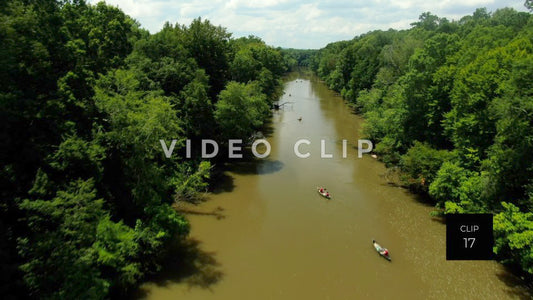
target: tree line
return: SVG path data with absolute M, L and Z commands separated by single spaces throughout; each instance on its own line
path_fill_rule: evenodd
M 501 261 L 520 267 L 526 274 L 533 275 L 533 117 L 533 15 L 504 7 L 491 13 L 484 9 L 478 9 L 471 15 L 452 21 L 424 12 L 409 30 L 372 31 L 350 40 L 332 43 L 317 52 L 311 60 L 310 66 L 330 88 L 340 93 L 365 119 L 363 133 L 377 144 L 375 151 L 392 170 L 397 170 L 402 184 L 414 191 L 425 195 L 436 206 L 438 214 L 494 212 L 495 252 Z
M 203 160 L 194 151 L 192 159 L 184 159 L 184 155 L 174 155 L 169 159 L 165 158 L 159 140 L 177 140 L 176 152 L 183 153 L 186 139 L 211 138 L 222 142 L 226 137 L 247 138 L 267 120 L 271 103 L 281 92 L 281 76 L 287 68 L 282 54 L 255 36 L 234 39 L 226 29 L 199 18 L 188 25 L 166 23 L 161 31 L 152 35 L 118 8 L 101 3 L 91 5 L 82 0 L 55 1 L 51 0 L 35 1 L 15 0 L 0 2 L 0 129 L 3 146 L 1 151 L 0 254 L 0 294 L 6 298 L 97 299 L 123 295 L 147 275 L 159 270 L 170 244 L 187 236 L 189 229 L 188 221 L 171 207 L 174 201 L 192 199 L 208 187 L 213 168 L 212 162 Z

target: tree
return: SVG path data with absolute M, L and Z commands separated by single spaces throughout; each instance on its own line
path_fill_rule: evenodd
M 265 94 L 261 93 L 257 83 L 252 83 L 246 84 L 234 82 L 229 82 L 225 89 L 220 93 L 219 100 L 216 104 L 215 117 L 216 121 L 222 129 L 223 136 L 227 138 L 239 139 L 246 139 L 252 134 L 254 130 L 260 127 L 269 113 L 269 108 Z
M 197 18 L 187 27 L 182 28 L 185 34 L 183 39 L 185 47 L 200 67 L 204 69 L 209 77 L 210 95 L 213 100 L 216 100 L 216 96 L 224 87 L 228 79 L 229 59 L 230 48 L 229 41 L 231 34 L 227 32 L 225 28 L 213 25 L 207 20 L 202 21 L 201 18 Z
M 520 265 L 523 270 L 529 274 L 533 274 L 533 213 L 529 212 L 521 212 L 516 206 L 502 201 L 503 211 L 494 217 L 494 229 L 495 241 L 494 252 L 502 258 L 504 262 L 514 264 Z
M 440 20 L 439 16 L 434 15 L 429 12 L 423 12 L 419 17 L 419 21 L 417 22 L 411 23 L 411 26 L 421 28 L 425 30 L 432 31 L 436 30 L 439 24 Z
M 103 208 L 103 199 L 97 199 L 93 180 L 83 181 L 71 182 L 67 190 L 57 192 L 56 196 L 51 201 L 41 200 L 24 200 L 20 205 L 28 221 L 29 229 L 28 235 L 18 238 L 18 248 L 21 254 L 26 261 L 20 268 L 25 272 L 24 279 L 31 295 L 49 298 L 77 297 L 100 299 L 107 293 L 111 284 L 109 278 L 103 278 L 102 274 L 95 263 L 97 255 L 92 247 L 96 239 L 96 228 L 99 221 L 106 214 Z
M 238 51 L 235 55 L 235 57 L 230 66 L 232 77 L 233 80 L 244 83 L 255 80 L 257 77 L 259 69 L 260 69 L 261 63 L 254 58 L 251 49 L 247 48 Z
M 402 170 L 409 176 L 406 180 L 407 183 L 412 189 L 427 192 L 430 185 L 431 185 L 443 163 L 451 158 L 451 154 L 445 150 L 438 150 L 431 147 L 430 145 L 418 142 L 415 142 L 414 144 L 401 159 L 400 165 Z
M 437 173 L 435 178 L 429 187 L 429 195 L 437 202 L 436 207 L 445 208 L 445 213 L 475 213 L 486 209 L 482 193 L 485 185 L 485 181 L 481 175 L 462 167 L 456 162 L 444 162 Z
M 496 117 L 496 134 L 493 143 L 488 150 L 488 159 L 483 163 L 484 169 L 488 170 L 490 178 L 488 189 L 492 195 L 495 203 L 506 200 L 522 208 L 531 209 L 533 204 L 527 201 L 527 188 L 533 177 L 533 137 L 533 125 L 531 121 L 533 117 L 533 86 L 527 78 L 533 77 L 533 47 L 529 40 L 520 39 L 511 44 L 524 50 L 518 52 L 514 52 L 510 78 L 500 84 L 500 88 L 503 92 L 502 96 L 494 99 L 488 109 Z
M 203 70 L 200 69 L 196 71 L 196 77 L 184 87 L 179 94 L 177 106 L 179 109 L 177 113 L 183 125 L 185 137 L 192 139 L 212 137 L 215 133 L 215 122 L 213 113 L 214 107 L 209 97 L 208 92 L 209 88 L 208 83 L 208 78 Z

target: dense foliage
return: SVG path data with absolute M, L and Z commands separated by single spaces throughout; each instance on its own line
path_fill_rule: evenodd
M 302 67 L 307 68 L 311 67 L 312 62 L 317 50 L 307 49 L 306 50 L 302 49 L 297 49 L 290 48 L 286 49 L 282 49 L 280 50 L 283 55 L 285 62 L 286 66 L 291 70 L 295 70 L 297 68 Z
M 531 212 L 533 205 L 533 14 L 504 8 L 491 13 L 482 8 L 455 22 L 426 13 L 408 30 L 373 31 L 350 40 L 333 43 L 318 51 L 311 64 L 314 71 L 333 89 L 341 93 L 366 119 L 364 133 L 377 144 L 376 151 L 388 165 L 400 169 L 404 184 L 417 192 L 426 194 L 442 213 L 490 212 L 495 214 L 494 225 L 496 238 L 495 251 L 503 261 L 519 265 L 526 273 L 533 274 L 533 218 Z M 525 5 L 531 7 L 529 0 Z
M 280 92 L 280 77 L 286 68 L 281 53 L 254 37 L 235 39 L 225 29 L 197 18 L 189 26 L 166 24 L 160 32 L 151 35 L 118 8 L 101 3 L 89 5 L 82 0 L 62 1 L 30 1 L 17 0 L 0 2 L 0 117 L 3 145 L 1 153 L 0 250 L 0 296 L 22 298 L 29 296 L 41 298 L 96 299 L 122 294 L 135 285 L 147 274 L 157 271 L 170 243 L 187 235 L 189 223 L 170 206 L 177 199 L 190 199 L 207 187 L 211 166 L 210 161 L 202 161 L 194 150 L 192 159 L 183 159 L 185 139 L 224 138 L 236 127 L 234 138 L 246 138 L 261 126 L 268 116 L 270 103 Z M 173 156 L 165 158 L 159 139 L 177 140 Z

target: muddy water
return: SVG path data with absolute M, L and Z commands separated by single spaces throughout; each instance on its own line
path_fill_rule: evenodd
M 335 95 L 314 77 L 294 74 L 288 79 L 281 103 L 288 101 L 273 117 L 268 140 L 273 148 L 268 159 L 230 165 L 221 189 L 209 195 L 207 201 L 196 206 L 181 206 L 191 223 L 192 250 L 185 255 L 194 262 L 186 266 L 169 264 L 162 278 L 141 287 L 141 297 L 151 299 L 364 299 L 371 297 L 381 299 L 487 299 L 530 298 L 520 286 L 520 282 L 495 261 L 445 261 L 445 225 L 429 215 L 432 209 L 404 190 L 387 184 L 384 165 L 367 155 L 359 160 L 356 148 L 362 121 Z M 375 252 L 370 241 L 374 238 L 390 250 L 393 262 L 388 262 Z M 292 148 L 299 138 L 308 139 L 312 144 L 300 146 L 300 150 L 311 154 L 308 159 L 297 158 Z M 332 195 L 331 201 L 321 197 L 314 188 L 319 185 L 326 186 Z M 332 159 L 320 159 L 321 139 L 325 140 L 326 152 L 334 154 Z M 348 140 L 347 158 L 342 157 L 342 139 Z

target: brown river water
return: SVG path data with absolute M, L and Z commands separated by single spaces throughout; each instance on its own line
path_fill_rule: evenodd
M 206 201 L 196 205 L 177 205 L 191 222 L 190 249 L 176 254 L 176 262 L 170 260 L 158 278 L 141 286 L 138 297 L 149 299 L 449 299 L 531 299 L 531 295 L 523 288 L 520 280 L 495 261 L 446 261 L 445 240 L 446 228 L 440 219 L 431 217 L 432 207 L 420 201 L 406 190 L 387 183 L 385 165 L 367 155 L 357 159 L 357 143 L 363 121 L 345 103 L 314 76 L 294 73 L 287 78 L 284 95 L 279 103 L 290 101 L 274 114 L 266 137 L 272 147 L 269 158 L 230 164 L 220 187 L 206 196 Z M 379 256 L 372 246 L 372 238 L 389 249 L 392 259 L 391 263 Z M 300 152 L 310 152 L 310 158 L 297 158 L 293 150 L 295 142 L 302 138 L 308 139 L 312 144 L 300 146 Z M 332 196 L 331 201 L 321 197 L 315 189 L 319 185 L 327 187 Z M 320 159 L 321 139 L 325 140 L 326 152 L 334 154 L 332 159 Z M 342 139 L 348 140 L 347 158 L 342 157 Z M 184 258 L 190 261 L 186 264 L 179 263 Z

